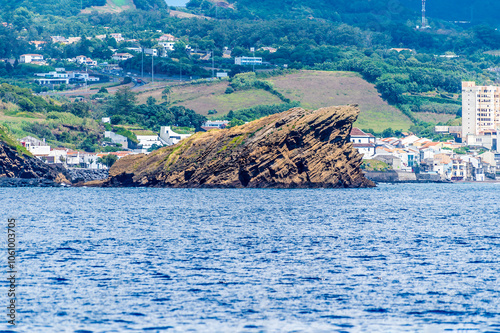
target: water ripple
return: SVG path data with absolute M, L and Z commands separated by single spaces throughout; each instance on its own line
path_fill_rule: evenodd
M 499 331 L 500 310 L 500 239 L 498 198 L 500 186 L 488 184 L 406 184 L 402 185 L 382 185 L 374 189 L 336 190 L 115 189 L 71 188 L 26 188 L 0 189 L 1 203 L 7 213 L 19 221 L 18 240 L 21 277 L 19 332 L 332 332 Z

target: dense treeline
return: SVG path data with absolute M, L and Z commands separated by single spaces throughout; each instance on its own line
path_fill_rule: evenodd
M 198 64 L 195 63 L 184 54 L 180 61 L 176 59 L 175 61 L 170 58 L 154 58 L 154 73 L 178 77 L 180 75 L 194 77 L 210 77 L 210 72 L 203 68 Z M 139 55 L 122 63 L 122 67 L 126 69 L 144 70 L 146 73 L 150 73 L 153 66 L 151 59 L 151 57 L 144 57 L 144 59 Z
M 117 14 L 93 12 L 89 15 L 80 15 L 76 17 L 68 17 L 38 16 L 23 8 L 21 13 L 14 17 L 23 17 L 16 26 L 19 30 L 26 28 L 25 36 L 29 40 L 49 40 L 50 35 L 77 36 L 85 36 L 90 37 L 111 32 L 122 32 L 127 38 L 142 39 L 158 37 L 162 33 L 155 33 L 159 30 L 173 34 L 198 47 L 208 49 L 215 48 L 217 55 L 223 48 L 273 46 L 306 48 L 314 48 L 326 45 L 341 45 L 372 48 L 405 47 L 413 48 L 420 52 L 441 52 L 451 51 L 458 54 L 469 55 L 481 50 L 500 48 L 500 34 L 494 27 L 476 26 L 465 33 L 447 26 L 445 30 L 418 31 L 411 24 L 388 21 L 382 29 L 360 28 L 342 21 L 332 21 L 301 19 L 276 19 L 265 21 L 257 21 L 245 18 L 221 20 L 208 20 L 196 19 L 182 20 L 170 17 L 166 11 L 128 11 Z M 4 20 L 11 22 L 16 21 L 4 14 Z
M 296 101 L 287 103 L 268 105 L 259 105 L 251 108 L 243 109 L 236 111 L 230 111 L 225 118 L 231 121 L 230 126 L 236 126 L 255 120 L 259 118 L 278 113 L 283 112 L 295 107 L 299 107 L 300 103 Z
M 207 119 L 203 116 L 196 113 L 194 111 L 181 106 L 170 106 L 166 103 L 158 104 L 154 98 L 150 98 L 147 104 L 137 105 L 135 94 L 127 87 L 118 90 L 116 94 L 111 98 L 105 106 L 107 115 L 111 116 L 111 122 L 114 124 L 139 124 L 144 127 L 158 132 L 161 126 L 171 125 L 183 127 L 190 127 L 199 130 L 202 125 Z
M 59 2 L 62 11 L 72 7 L 64 16 L 45 15 L 58 13 L 52 4 L 41 9 L 44 1 L 28 7 L 30 0 L 7 4 L 0 15 L 11 27 L 0 26 L 0 57 L 17 58 L 20 54 L 36 51 L 27 41 L 44 40 L 48 42 L 40 52 L 49 60 L 85 55 L 97 60 L 109 59 L 113 51 L 134 53 L 126 47 L 154 47 L 153 40 L 165 33 L 170 33 L 179 38 L 175 51 L 169 52 L 168 58 L 155 58 L 154 72 L 175 76 L 209 77 L 211 63 L 199 59 L 210 52 L 214 52 L 216 67 L 231 70 L 232 75 L 250 69 L 234 65 L 234 59 L 223 59 L 222 55 L 226 47 L 232 50 L 232 56 L 253 55 L 249 48 L 256 47 L 255 55 L 274 65 L 286 65 L 290 68 L 355 71 L 374 84 L 385 99 L 398 107 L 414 121 L 418 123 L 412 112 L 428 112 L 460 114 L 458 96 L 462 80 L 476 80 L 479 84 L 497 80 L 497 74 L 490 69 L 500 66 L 500 58 L 483 53 L 500 48 L 500 33 L 493 27 L 478 25 L 464 31 L 445 21 L 431 21 L 433 29 L 423 30 L 415 29 L 419 15 L 396 2 L 390 5 L 383 1 L 311 0 L 306 4 L 295 1 L 269 0 L 251 0 L 229 1 L 235 9 L 219 7 L 206 0 L 190 0 L 187 11 L 219 18 L 214 20 L 173 18 L 168 15 L 168 8 L 162 0 L 133 0 L 138 9 L 115 14 L 98 12 L 73 16 L 79 9 L 74 0 Z M 107 105 L 108 114 L 113 115 L 114 122 L 137 123 L 152 129 L 167 124 L 199 128 L 203 120 L 187 109 L 175 108 L 153 102 L 140 106 L 133 100 L 128 109 L 120 108 L 115 96 Z M 285 103 L 291 103 L 267 82 L 246 76 L 234 77 L 227 92 L 244 89 L 264 89 L 277 96 Z M 29 66 L 0 62 L 0 76 L 30 75 L 35 71 Z M 150 57 L 143 64 L 141 55 L 120 64 L 125 70 L 151 70 Z M 49 43 L 52 35 L 83 37 L 79 42 L 69 45 Z M 92 37 L 119 31 L 124 37 L 137 41 L 118 43 L 112 38 L 101 40 Z M 265 108 L 248 110 L 233 119 L 243 121 L 271 111 Z M 99 0 L 88 0 L 83 2 L 84 7 L 98 4 Z M 258 50 L 266 46 L 276 48 L 276 52 Z M 186 51 L 186 44 L 198 52 L 194 55 Z M 397 52 L 390 48 L 408 48 L 412 50 Z M 439 57 L 447 53 L 458 58 Z M 86 111 L 76 110 L 75 114 Z M 27 110 L 29 105 L 21 107 Z
M 0 58 L 6 58 L 17 57 L 21 54 L 34 50 L 34 47 L 30 45 L 27 41 L 19 38 L 18 32 L 11 28 L 5 27 L 2 25 L 0 25 Z
M 70 16 L 78 14 L 82 8 L 83 9 L 93 6 L 103 6 L 106 4 L 106 0 L 32 0 L 22 0 L 18 1 L 6 0 L 0 0 L 0 6 L 4 12 L 12 18 L 11 22 L 17 26 L 24 27 L 26 22 L 22 21 L 29 19 L 30 13 L 44 14 L 64 16 Z M 29 8 L 29 13 L 27 9 L 27 8 Z
M 47 101 L 41 97 L 34 95 L 31 90 L 27 88 L 23 88 L 13 85 L 4 83 L 0 85 L 0 100 L 5 103 L 11 103 L 17 105 L 22 111 L 33 112 L 41 112 L 58 111 L 61 109 L 59 107 Z

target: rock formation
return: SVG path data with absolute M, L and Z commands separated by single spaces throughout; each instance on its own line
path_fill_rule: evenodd
M 315 111 L 308 111 L 301 108 L 296 108 L 229 129 L 219 130 L 215 129 L 205 133 L 198 133 L 174 146 L 163 148 L 148 155 L 131 155 L 117 161 L 110 170 L 110 177 L 102 182 L 90 182 L 85 185 L 103 186 L 198 187 L 307 188 L 371 187 L 375 184 L 364 177 L 360 168 L 362 157 L 353 147 L 349 140 L 350 130 L 359 113 L 357 106 L 323 108 Z
M 66 177 L 66 173 L 64 169 L 62 169 L 50 166 L 38 159 L 30 156 L 20 154 L 13 148 L 0 140 L 0 186 L 53 186 L 62 183 L 70 184 Z

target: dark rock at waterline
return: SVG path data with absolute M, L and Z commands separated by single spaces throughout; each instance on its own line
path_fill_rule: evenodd
M 69 176 L 65 168 L 59 166 L 49 165 L 34 157 L 20 154 L 13 148 L 0 140 L 0 186 L 55 186 L 59 184 L 70 184 L 68 180 Z
M 182 141 L 176 145 L 160 149 L 148 155 L 131 155 L 118 160 L 110 170 L 109 178 L 104 181 L 88 182 L 88 186 L 141 186 L 164 187 L 289 188 L 323 188 L 372 187 L 376 185 L 365 177 L 360 168 L 362 157 L 353 146 L 349 137 L 352 126 L 359 113 L 357 106 L 325 107 L 314 111 L 297 108 L 256 120 L 241 126 L 228 129 L 198 133 Z

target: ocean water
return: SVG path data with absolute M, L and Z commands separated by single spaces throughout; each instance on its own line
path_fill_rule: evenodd
M 374 189 L 324 190 L 192 189 L 0 188 L 3 233 L 10 217 L 17 218 L 19 274 L 17 332 L 412 332 L 500 332 L 500 184 L 383 184 Z M 7 309 L 7 285 L 1 284 L 0 308 Z M 1 250 L 2 281 L 6 279 L 6 250 Z M 10 331 L 4 309 L 0 316 L 0 330 Z M 0 238 L 6 244 L 6 235 Z

